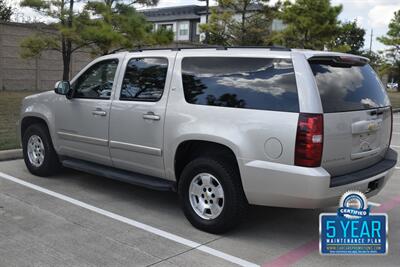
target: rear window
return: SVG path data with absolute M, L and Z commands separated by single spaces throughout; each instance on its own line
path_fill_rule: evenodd
M 189 57 L 182 60 L 182 78 L 185 98 L 187 102 L 192 104 L 239 108 L 280 111 L 299 112 L 299 107 L 295 76 L 291 59 L 248 58 L 236 57 Z
M 377 76 L 373 70 L 369 65 L 359 66 L 334 66 L 326 64 L 314 63 L 310 63 L 317 84 L 321 99 L 324 112 L 328 113 L 361 110 L 387 106 L 390 105 L 388 97 Z

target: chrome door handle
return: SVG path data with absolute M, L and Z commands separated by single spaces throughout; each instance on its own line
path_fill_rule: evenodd
M 158 121 L 160 120 L 160 116 L 153 113 L 153 112 L 149 112 L 145 114 L 143 114 L 143 119 L 150 120 Z
M 94 110 L 92 111 L 92 115 L 102 116 L 106 116 L 107 114 L 107 112 L 103 110 L 99 109 Z

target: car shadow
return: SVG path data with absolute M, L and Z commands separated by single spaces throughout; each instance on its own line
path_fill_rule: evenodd
M 156 191 L 98 176 L 86 174 L 69 169 L 64 169 L 62 174 L 51 177 L 54 179 L 60 179 L 65 183 L 77 186 L 89 194 L 92 193 L 100 194 L 114 203 L 126 205 L 132 204 L 136 209 L 142 209 L 153 216 L 157 216 L 157 222 L 163 222 L 167 229 L 169 223 L 183 225 L 181 226 L 190 228 L 186 230 L 182 229 L 179 230 L 189 234 L 193 231 L 196 231 L 185 218 L 181 210 L 177 194 L 173 192 Z M 235 238 L 243 238 L 250 242 L 253 238 L 259 240 L 260 238 L 268 240 L 277 237 L 282 240 L 304 240 L 304 242 L 318 237 L 319 214 L 322 212 L 335 212 L 335 208 L 319 209 L 298 209 L 256 206 L 250 205 L 243 221 L 237 228 L 223 235 L 223 236 Z M 132 218 L 139 221 L 143 218 Z

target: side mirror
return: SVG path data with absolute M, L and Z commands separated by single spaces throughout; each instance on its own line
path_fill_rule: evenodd
M 55 93 L 62 95 L 64 95 L 69 99 L 70 99 L 72 95 L 71 94 L 71 89 L 70 82 L 68 81 L 58 81 L 55 85 Z

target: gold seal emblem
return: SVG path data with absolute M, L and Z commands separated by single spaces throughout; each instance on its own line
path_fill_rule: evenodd
M 377 127 L 377 125 L 373 123 L 370 123 L 368 126 L 368 130 L 371 131 L 376 129 Z

